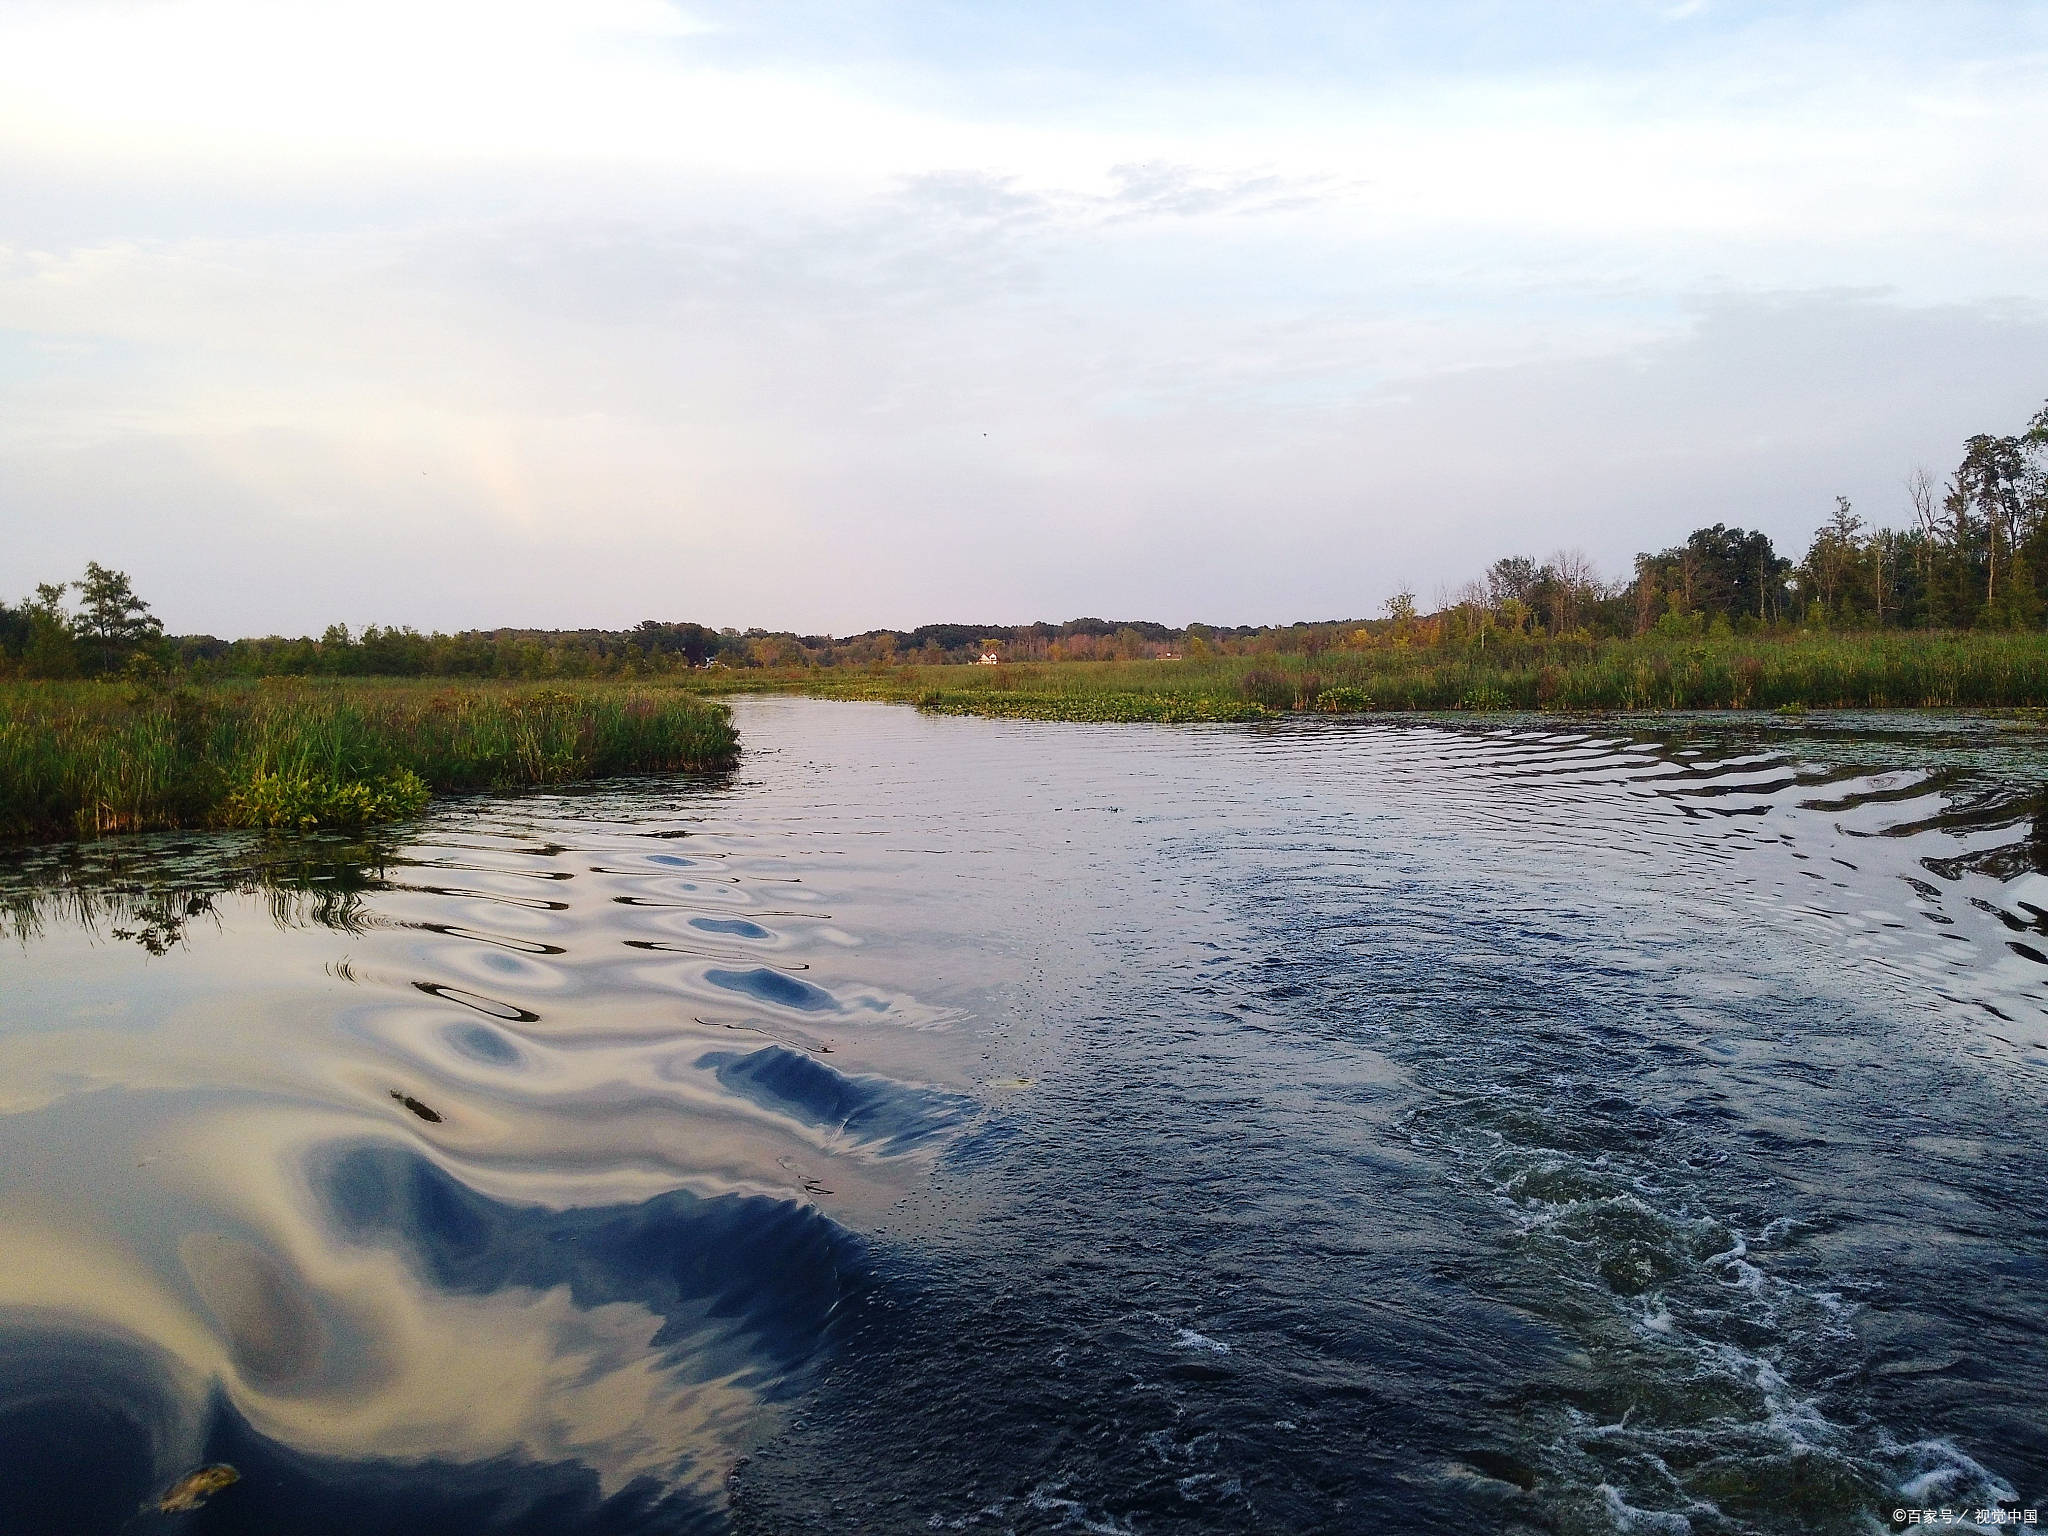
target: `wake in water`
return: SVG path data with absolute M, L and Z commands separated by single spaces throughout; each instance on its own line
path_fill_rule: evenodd
M 0 962 L 0 1225 L 15 1260 L 1 1270 L 0 1525 L 11 1531 L 719 1530 L 1852 1532 L 1903 1526 L 1895 1510 L 2037 1508 L 2048 1494 L 2042 1086 L 2048 1083 L 2048 843 L 2030 750 L 1993 727 L 1871 721 L 1833 732 L 1678 721 L 1638 731 L 1366 721 L 1187 730 L 930 719 L 900 710 L 777 699 L 741 706 L 750 758 L 739 778 L 466 803 L 370 842 L 178 836 L 16 856 L 0 893 L 15 938 Z

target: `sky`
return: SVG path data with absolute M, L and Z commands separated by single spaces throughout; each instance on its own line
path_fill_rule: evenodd
M 1503 554 L 1582 549 L 1611 577 L 1706 522 L 1760 527 L 1796 556 L 1840 493 L 1874 521 L 1903 522 L 1907 473 L 1953 466 L 1969 433 L 2019 431 L 2048 393 L 2048 3 L 1615 0 L 1120 4 L 602 0 L 0 0 L 0 599 L 99 562 L 126 570 L 174 633 L 316 633 L 332 621 L 441 628 L 626 626 L 648 617 L 812 633 L 1093 616 L 1234 624 L 1373 615 L 1399 589 L 1433 598 Z

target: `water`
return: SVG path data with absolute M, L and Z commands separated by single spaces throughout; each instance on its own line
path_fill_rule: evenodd
M 747 757 L 735 777 L 462 802 L 370 841 L 173 837 L 13 855 L 0 895 L 0 1273 L 0 1532 L 1285 1531 L 1842 1532 L 1894 1528 L 1895 1510 L 2048 1505 L 2048 1109 L 2048 840 L 2040 738 L 1985 722 L 1301 722 L 1242 728 L 1093 727 L 925 718 L 895 707 L 768 699 L 739 706 Z M 224 1463 L 239 1475 L 185 1513 L 157 1507 L 179 1478 Z

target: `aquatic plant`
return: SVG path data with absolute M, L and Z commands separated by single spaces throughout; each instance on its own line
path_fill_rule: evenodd
M 1139 722 L 1172 723 L 1237 722 L 1270 718 L 1277 712 L 1254 701 L 1169 694 L 1113 693 L 1037 693 L 928 690 L 915 698 L 919 707 L 931 713 L 1029 719 L 1108 723 Z
M 1364 689 L 1345 684 L 1319 690 L 1311 707 L 1318 713 L 1358 713 L 1371 711 L 1374 707 L 1372 695 Z
M 232 790 L 218 809 L 216 819 L 224 825 L 308 830 L 320 827 L 353 827 L 405 818 L 422 810 L 432 794 L 425 781 L 409 769 L 401 768 L 378 780 L 343 780 L 307 774 L 261 774 Z
M 83 836 L 177 826 L 355 826 L 414 814 L 430 792 L 515 786 L 621 774 L 718 768 L 734 760 L 738 744 L 725 707 L 687 693 L 612 685 L 542 689 L 486 685 L 455 689 L 399 682 L 316 684 L 283 678 L 258 684 L 176 689 L 103 683 L 24 682 L 0 686 L 0 837 Z

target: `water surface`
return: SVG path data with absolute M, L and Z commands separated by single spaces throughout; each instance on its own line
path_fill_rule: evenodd
M 747 757 L 735 776 L 458 802 L 373 840 L 170 837 L 10 856 L 0 985 L 0 1531 L 1851 1531 L 1890 1528 L 1895 1509 L 2048 1504 L 2048 1169 L 2048 875 L 2038 738 L 1985 721 L 1338 722 L 1185 729 L 932 719 L 893 707 L 766 699 L 739 706 Z M 191 1513 L 158 1512 L 166 1488 L 213 1463 L 240 1474 Z

